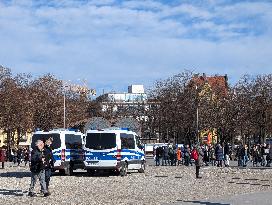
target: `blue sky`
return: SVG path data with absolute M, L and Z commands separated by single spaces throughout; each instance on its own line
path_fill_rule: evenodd
M 147 87 L 151 86 L 155 80 L 164 79 L 185 69 L 198 73 L 217 74 L 228 74 L 231 83 L 236 82 L 242 74 L 258 74 L 271 73 L 272 69 L 272 1 L 196 0 L 133 0 L 129 1 L 111 0 L 0 0 L 0 65 L 11 68 L 14 73 L 26 72 L 38 76 L 49 72 L 61 79 L 77 82 L 78 79 L 86 79 L 90 87 L 95 88 L 98 92 L 115 90 L 124 92 L 129 84 L 143 84 Z

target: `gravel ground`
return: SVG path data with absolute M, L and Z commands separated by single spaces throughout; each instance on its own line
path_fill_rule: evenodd
M 147 170 L 144 174 L 138 173 L 131 173 L 125 177 L 101 175 L 100 176 L 90 177 L 84 171 L 75 173 L 75 176 L 61 176 L 56 172 L 51 179 L 50 188 L 52 195 L 46 198 L 38 195 L 33 198 L 27 197 L 27 194 L 30 182 L 30 173 L 27 167 L 14 167 L 7 165 L 5 169 L 0 169 L 1 182 L 0 185 L 0 198 L 1 204 L 92 204 L 157 204 L 170 203 L 185 200 L 191 200 L 213 198 L 229 195 L 235 195 L 243 193 L 247 193 L 267 191 L 272 191 L 272 169 L 246 169 L 228 168 L 206 167 L 201 168 L 203 179 L 195 179 L 195 171 L 194 167 L 186 167 L 182 166 L 176 167 L 165 167 L 147 166 Z M 35 192 L 39 192 L 39 185 L 37 184 Z

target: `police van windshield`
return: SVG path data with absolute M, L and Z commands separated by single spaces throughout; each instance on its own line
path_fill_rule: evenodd
M 66 148 L 69 149 L 81 149 L 82 147 L 82 140 L 81 135 L 67 134 L 65 136 L 65 140 Z
M 49 133 L 47 134 L 35 134 L 32 136 L 32 140 L 31 147 L 33 150 L 35 147 L 35 142 L 38 140 L 46 140 L 50 137 L 54 138 L 53 139 L 53 143 L 52 141 L 51 148 L 53 149 L 57 149 L 61 147 L 61 144 L 60 135 L 56 133 L 56 134 Z
M 99 150 L 104 149 L 108 149 L 115 148 L 116 146 L 116 134 L 112 133 L 88 133 L 86 137 L 86 147 L 92 149 Z

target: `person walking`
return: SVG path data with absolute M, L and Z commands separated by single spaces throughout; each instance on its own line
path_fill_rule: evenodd
M 50 195 L 47 190 L 46 186 L 45 177 L 45 170 L 44 168 L 45 158 L 43 154 L 44 149 L 44 145 L 43 141 L 39 140 L 37 140 L 35 144 L 35 147 L 31 153 L 31 163 L 30 167 L 31 175 L 31 182 L 29 190 L 28 196 L 32 197 L 35 196 L 34 191 L 34 189 L 37 179 L 39 179 L 41 187 L 42 192 L 44 195 L 44 197 L 46 197 Z
M 13 162 L 14 160 L 14 150 L 12 149 L 9 150 L 11 151 L 7 154 L 9 155 L 8 158 L 9 162 Z
M 44 153 L 45 159 L 45 176 L 46 188 L 49 193 L 50 193 L 49 190 L 49 184 L 51 175 L 51 171 L 54 167 L 54 162 L 55 162 L 52 151 L 51 146 L 51 145 L 53 141 L 53 140 L 51 137 L 49 138 L 45 141 Z
M 169 145 L 165 146 L 163 148 L 163 158 L 162 165 L 166 165 L 164 166 L 170 165 L 169 154 L 169 146 L 168 148 Z
M 15 148 L 13 152 L 14 153 L 13 157 L 13 161 L 14 165 L 16 164 L 17 160 L 17 150 Z
M 154 153 L 155 151 L 155 158 L 156 166 L 159 166 L 160 164 L 160 158 L 159 147 L 156 147 Z
M 210 161 L 212 165 L 212 166 L 216 166 L 216 161 L 215 150 L 213 145 L 211 145 L 209 149 L 210 157 Z
M 184 157 L 185 161 L 184 164 L 185 166 L 189 166 L 190 163 L 191 165 L 191 162 L 190 157 L 191 153 L 189 145 L 188 144 L 184 150 Z
M 29 163 L 29 153 L 28 149 L 25 149 L 24 154 L 24 158 L 25 165 L 26 167 L 27 163 Z
M 225 167 L 229 167 L 230 163 L 230 147 L 228 143 L 226 143 L 224 147 L 224 159 Z
M 20 147 L 17 152 L 17 161 L 19 167 L 22 160 L 22 150 Z
M 243 157 L 242 154 L 243 156 L 242 149 L 243 151 L 243 146 L 244 145 L 240 144 L 237 149 L 236 156 L 238 163 L 238 167 L 241 166 L 243 166 Z
M 171 166 L 174 166 L 175 164 L 175 148 L 171 145 L 170 144 L 168 151 L 169 149 L 168 153 Z
M 249 155 L 248 146 L 245 144 L 241 151 L 242 162 L 242 166 L 245 167 L 247 166 L 247 162 L 249 161 Z
M 178 161 L 177 165 L 180 166 L 178 165 L 182 164 L 182 154 L 180 146 L 177 150 L 177 154 L 176 152 L 177 158 L 177 163 Z
M 262 159 L 261 166 L 266 166 L 267 162 L 266 159 L 268 152 L 267 151 L 267 147 L 265 143 L 262 145 L 261 146 L 261 153 Z
M 269 146 L 268 144 L 269 151 L 267 157 L 267 165 L 265 166 L 270 167 L 271 166 L 272 160 L 272 144 L 270 144 Z
M 163 156 L 164 151 L 163 148 L 161 146 L 158 146 L 156 149 L 156 166 L 164 165 L 163 164 L 163 159 L 164 161 Z
M 257 146 L 255 145 L 253 145 L 252 152 L 251 153 L 252 157 L 253 167 L 255 166 L 258 167 L 259 158 L 260 154 Z
M 209 163 L 209 155 L 208 146 L 206 145 L 204 145 L 202 149 L 204 154 L 203 159 L 203 163 L 204 161 L 205 166 L 209 166 L 208 161 Z
M 223 153 L 223 149 L 221 145 L 222 144 L 218 144 L 215 150 L 215 152 L 217 163 L 217 167 L 221 167 L 224 165 L 222 165 L 224 154 Z
M 199 176 L 200 168 L 200 167 L 202 163 L 201 156 L 202 158 L 203 154 L 201 151 L 201 148 L 197 149 L 197 148 L 198 147 L 194 146 L 192 151 L 191 154 L 191 158 L 194 159 L 195 163 L 196 171 L 196 178 L 198 179 L 203 178 Z

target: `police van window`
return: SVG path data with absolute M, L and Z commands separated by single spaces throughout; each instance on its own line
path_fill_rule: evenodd
M 82 140 L 81 135 L 67 134 L 65 134 L 65 141 L 66 149 L 81 149 L 82 147 Z
M 85 144 L 86 142 L 85 146 L 90 149 L 100 150 L 103 149 L 111 149 L 116 147 L 116 134 L 112 133 L 88 133 L 85 139 L 86 140 Z
M 135 146 L 134 135 L 132 134 L 121 133 L 120 135 L 121 141 L 121 148 L 124 149 L 135 149 Z
M 60 135 L 56 133 L 50 133 L 46 134 L 35 134 L 32 136 L 32 140 L 31 147 L 33 149 L 35 148 L 35 144 L 37 140 L 41 140 L 45 141 L 46 140 L 50 137 L 54 138 L 53 139 L 53 143 L 52 141 L 51 148 L 53 149 L 57 149 L 61 147 L 61 144 Z

